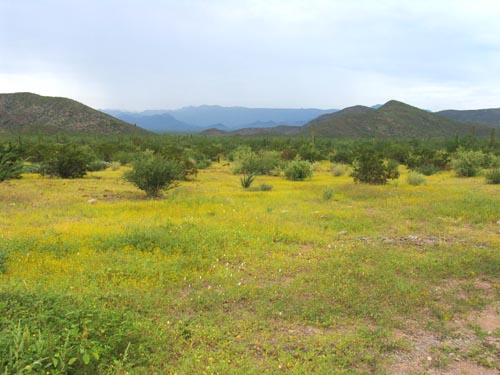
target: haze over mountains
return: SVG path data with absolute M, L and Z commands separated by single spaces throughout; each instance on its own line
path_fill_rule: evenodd
M 339 110 L 250 108 L 211 106 L 189 107 L 171 111 L 151 110 L 138 113 L 119 111 L 107 111 L 121 118 L 120 120 L 70 99 L 55 97 L 46 97 L 29 93 L 16 93 L 14 94 L 0 94 L 0 133 L 43 133 L 52 134 L 60 131 L 84 134 L 104 135 L 123 134 L 152 134 L 140 127 L 159 132 L 167 132 L 198 133 L 206 135 L 277 136 L 281 135 L 292 136 L 300 135 L 309 136 L 313 133 L 319 137 L 352 138 L 414 138 L 447 137 L 472 135 L 489 136 L 494 128 L 500 128 L 500 109 L 489 109 L 465 111 L 448 110 L 434 113 L 392 100 L 383 105 L 377 105 L 370 107 L 358 105 Z
M 104 112 L 123 120 L 153 131 L 200 131 L 210 128 L 215 128 L 223 130 L 234 130 L 244 128 L 264 128 L 282 125 L 289 125 L 300 126 L 321 115 L 337 111 L 337 109 L 328 109 L 324 110 L 312 108 L 262 108 L 228 107 L 208 105 L 186 107 L 174 110 L 151 110 L 140 112 L 130 112 L 118 110 L 103 110 Z

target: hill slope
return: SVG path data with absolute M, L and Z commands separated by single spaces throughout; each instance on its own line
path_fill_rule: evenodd
M 72 133 L 104 135 L 123 134 L 136 134 L 141 135 L 150 134 L 146 130 L 132 125 L 106 114 L 93 109 L 76 101 L 67 98 L 42 96 L 30 93 L 14 93 L 12 94 L 0 94 L 0 133 L 21 133 L 35 132 L 54 133 L 62 131 Z
M 485 124 L 497 127 L 500 127 L 500 108 L 490 108 L 492 109 L 469 110 L 447 110 L 436 112 L 434 113 L 437 115 L 443 116 L 450 119 L 462 122 L 475 123 Z
M 445 118 L 398 101 L 393 100 L 376 109 L 359 108 L 341 113 L 337 112 L 331 115 L 327 115 L 311 121 L 303 127 L 303 133 L 309 133 L 314 126 L 315 135 L 326 137 L 367 138 L 377 136 L 383 138 L 408 138 L 451 137 L 457 135 L 465 136 L 474 133 L 481 136 L 487 136 L 492 129 L 488 126 L 476 124 L 466 124 Z

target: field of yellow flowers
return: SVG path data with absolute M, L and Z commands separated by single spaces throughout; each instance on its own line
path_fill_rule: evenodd
M 294 183 L 281 177 L 257 177 L 254 186 L 272 185 L 272 190 L 243 189 L 228 165 L 215 164 L 156 200 L 145 199 L 145 194 L 121 178 L 125 168 L 92 173 L 82 179 L 67 180 L 44 178 L 34 174 L 0 184 L 0 374 L 353 374 L 458 373 L 464 370 L 495 374 L 500 368 L 500 189 L 479 178 L 458 178 L 448 171 L 427 178 L 426 186 L 409 186 L 404 174 L 384 187 L 354 184 L 349 176 L 333 177 L 327 164 L 316 164 L 313 179 Z

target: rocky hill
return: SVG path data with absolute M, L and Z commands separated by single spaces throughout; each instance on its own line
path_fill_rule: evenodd
M 10 94 L 0 94 L 0 133 L 36 133 L 52 134 L 60 132 L 83 134 L 108 135 L 127 135 L 132 134 L 143 135 L 150 134 L 148 131 L 93 109 L 81 103 L 67 98 L 42 96 L 30 93 L 14 93 Z

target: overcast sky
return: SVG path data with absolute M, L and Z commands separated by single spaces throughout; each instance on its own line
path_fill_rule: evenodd
M 0 92 L 28 91 L 44 95 L 69 97 L 94 107 L 135 110 L 161 108 L 172 109 L 190 105 L 215 104 L 228 106 L 340 108 L 357 104 L 371 105 L 395 99 L 430 110 L 500 107 L 500 1 L 496 0 L 247 0 L 0 0 Z

